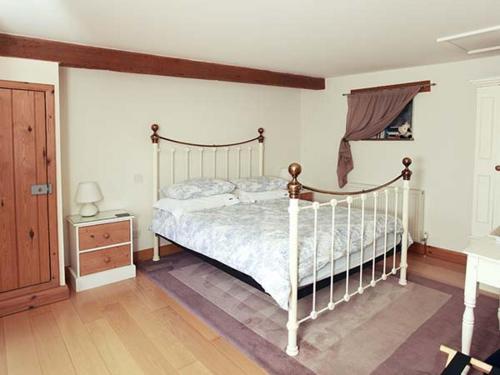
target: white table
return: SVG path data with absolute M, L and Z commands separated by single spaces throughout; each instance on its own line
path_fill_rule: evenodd
M 469 244 L 464 252 L 467 254 L 467 264 L 464 297 L 465 310 L 463 315 L 462 330 L 462 353 L 469 355 L 473 333 L 474 323 L 474 308 L 476 303 L 477 283 L 482 283 L 496 288 L 500 288 L 500 244 L 496 242 L 494 238 L 485 236 L 483 237 L 471 238 Z M 499 330 L 500 328 L 500 305 L 498 310 Z

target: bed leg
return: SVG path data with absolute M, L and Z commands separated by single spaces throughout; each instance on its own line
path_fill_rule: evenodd
M 289 198 L 290 196 L 289 205 L 289 271 L 291 290 L 289 299 L 287 328 L 288 330 L 288 342 L 286 352 L 289 356 L 294 356 L 298 354 L 297 335 L 299 324 L 297 317 L 298 289 L 298 227 L 299 205 L 299 198 L 301 186 L 297 179 L 301 172 L 301 165 L 294 163 L 289 166 L 289 172 L 292 177 L 292 181 L 288 184 Z
M 153 261 L 155 261 L 155 262 L 160 260 L 159 251 L 159 239 L 155 234 L 153 237 Z
M 409 194 L 409 185 L 412 172 L 408 168 L 411 164 L 411 158 L 404 158 L 403 161 L 405 168 L 402 173 L 403 177 L 403 207 L 402 218 L 403 232 L 401 246 L 400 278 L 399 283 L 401 285 L 407 285 L 407 269 L 408 265 L 407 262 L 408 240 L 409 233 L 408 228 Z
M 158 134 L 159 127 L 156 123 L 151 126 L 152 133 L 151 137 L 153 149 L 153 169 L 152 173 L 153 177 L 153 182 L 152 186 L 153 190 L 152 192 L 153 204 L 154 205 L 158 199 L 159 183 L 159 177 L 158 173 L 159 169 L 159 140 L 160 138 Z M 160 261 L 159 252 L 159 237 L 155 234 L 153 234 L 153 261 Z
M 298 199 L 290 199 L 289 210 L 290 227 L 289 228 L 289 268 L 291 287 L 291 291 L 289 299 L 287 328 L 288 330 L 288 344 L 285 352 L 292 357 L 298 354 L 297 338 L 298 325 L 297 316 L 298 290 L 298 214 L 299 212 Z

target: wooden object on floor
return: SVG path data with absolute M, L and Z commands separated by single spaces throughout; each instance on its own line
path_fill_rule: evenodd
M 321 90 L 325 89 L 325 79 L 321 78 L 242 67 L 212 63 L 133 52 L 67 43 L 0 33 L 0 56 L 26 58 L 59 62 L 61 66 L 66 67 L 107 70 L 120 72 L 191 78 L 276 86 L 306 89 Z
M 469 356 L 472 339 L 474 326 L 474 309 L 476 304 L 477 286 L 479 282 L 500 290 L 500 245 L 495 239 L 487 236 L 476 238 L 472 238 L 469 243 L 465 251 L 467 255 L 467 263 L 464 298 L 465 310 L 463 315 L 462 328 L 462 346 L 461 351 Z M 498 311 L 498 326 L 500 330 L 500 305 Z
M 153 259 L 153 248 L 148 248 L 137 251 L 133 253 L 133 257 L 134 263 L 138 263 L 151 260 Z M 165 256 L 176 253 L 182 251 L 182 248 L 174 244 L 166 244 L 159 247 L 160 256 Z
M 0 315 L 29 308 L 52 295 L 61 293 L 58 289 L 61 283 L 59 272 L 56 178 L 56 157 L 54 111 L 54 86 L 49 85 L 7 81 L 0 81 Z M 54 292 L 47 291 L 56 288 Z
M 92 217 L 82 217 L 78 215 L 74 215 L 67 218 L 69 234 L 71 266 L 69 270 L 70 282 L 76 292 L 134 277 L 136 273 L 135 266 L 132 262 L 133 244 L 133 215 L 119 216 L 127 212 L 122 210 L 100 212 Z
M 58 374 L 65 370 L 64 374 L 97 374 L 101 375 L 124 374 L 191 374 L 195 373 L 261 375 L 267 373 L 234 346 L 165 293 L 145 276 L 139 272 L 136 278 L 79 293 L 73 293 L 68 300 L 0 319 L 0 375 L 33 374 Z M 46 361 L 46 353 L 58 353 L 51 361 Z
M 492 371 L 492 366 L 475 358 L 471 358 L 470 363 L 471 367 L 478 371 L 482 373 L 488 374 Z M 450 348 L 444 345 L 440 345 L 440 351 L 448 355 L 446 363 L 446 367 L 450 363 L 453 358 L 457 353 L 457 351 Z

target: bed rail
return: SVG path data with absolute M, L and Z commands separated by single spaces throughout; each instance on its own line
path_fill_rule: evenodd
M 404 168 L 400 174 L 388 182 L 373 188 L 353 192 L 323 190 L 303 185 L 297 180 L 303 168 L 297 163 L 291 164 L 288 169 L 292 178 L 288 185 L 289 197 L 289 264 L 291 288 L 288 311 L 288 342 L 286 350 L 288 355 L 293 356 L 298 354 L 297 332 L 300 325 L 309 320 L 315 320 L 319 314 L 332 310 L 340 303 L 347 302 L 357 294 L 362 294 L 367 288 L 374 287 L 379 282 L 387 279 L 389 275 L 396 275 L 399 270 L 399 285 L 407 285 L 406 273 L 407 269 L 409 190 L 409 184 L 412 173 L 409 167 L 412 162 L 410 158 L 406 157 L 402 161 Z M 303 317 L 298 317 L 299 259 L 299 230 L 298 226 L 300 211 L 313 210 L 313 213 L 313 290 L 310 313 Z M 317 276 L 318 230 L 318 209 L 331 206 L 332 223 L 329 254 L 330 260 L 330 290 L 328 302 L 322 306 L 318 306 L 316 291 Z M 337 208 L 342 205 L 347 209 L 346 247 L 343 253 L 346 258 L 346 268 L 345 291 L 340 299 L 334 299 L 335 241 L 337 235 L 335 219 Z M 360 202 L 361 218 L 359 232 L 360 249 L 359 262 L 359 280 L 350 280 L 349 275 L 351 268 L 352 243 L 351 212 L 355 201 Z M 314 202 L 309 205 L 299 205 L 299 195 L 303 188 L 314 192 L 345 197 L 341 199 L 334 198 L 324 203 Z M 401 179 L 403 180 L 402 193 L 402 219 L 401 250 L 400 265 L 396 267 L 396 250 L 398 235 L 398 216 L 399 186 L 392 185 Z M 377 242 L 377 219 L 381 215 L 383 219 L 383 267 L 379 276 L 376 272 Z M 389 199 L 394 198 L 393 227 L 389 227 Z M 365 232 L 371 234 L 372 244 L 370 249 L 366 249 L 370 253 L 365 253 Z M 367 257 L 371 271 L 363 276 L 364 261 Z M 392 265 L 388 265 L 387 255 L 389 247 L 393 247 L 392 260 Z M 373 223 L 371 228 L 366 225 L 366 217 L 371 215 Z M 373 199 L 373 207 L 368 207 L 368 199 Z M 379 210 L 379 195 L 384 196 Z M 392 238 L 389 238 L 389 229 L 393 231 Z M 354 290 L 350 290 L 350 283 Z
M 176 171 L 179 160 L 185 162 L 183 178 L 188 179 L 193 178 L 193 164 L 197 160 L 198 177 L 217 177 L 220 171 L 220 162 L 222 162 L 223 174 L 226 179 L 230 179 L 230 157 L 232 153 L 235 158 L 235 164 L 236 168 L 234 176 L 238 178 L 245 174 L 252 176 L 256 170 L 259 176 L 264 175 L 264 128 L 258 128 L 256 137 L 242 141 L 222 144 L 203 144 L 177 140 L 162 136 L 158 133 L 160 128 L 158 124 L 153 124 L 151 127 L 152 133 L 150 137 L 153 148 L 153 205 L 159 198 L 160 181 L 159 177 L 160 151 L 159 144 L 161 140 L 174 145 L 188 146 L 184 148 L 170 148 L 170 181 L 172 184 L 176 182 Z M 159 239 L 154 233 L 153 248 L 153 260 L 158 262 L 159 258 Z M 257 169 L 252 161 L 254 150 L 250 144 L 258 141 L 258 165 Z M 246 170 L 243 168 L 245 164 L 242 155 L 247 157 L 248 161 L 246 165 Z M 211 161 L 210 168 L 206 168 L 206 161 Z M 239 147 L 243 145 L 249 145 L 245 148 Z M 218 158 L 219 154 L 223 161 Z

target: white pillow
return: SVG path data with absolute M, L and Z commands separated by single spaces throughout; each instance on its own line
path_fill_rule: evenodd
M 170 212 L 177 217 L 185 213 L 228 206 L 236 204 L 240 202 L 238 198 L 233 194 L 221 194 L 207 197 L 179 200 L 180 199 L 165 198 L 161 199 L 154 204 L 153 208 L 164 210 Z
M 289 194 L 287 190 L 283 190 L 274 190 L 259 192 L 249 192 L 237 190 L 235 192 L 239 199 L 243 203 L 252 203 L 258 201 L 272 200 L 277 199 L 288 198 Z
M 228 181 L 214 178 L 198 178 L 187 180 L 182 182 L 167 186 L 161 189 L 161 192 L 164 197 L 181 200 L 187 199 L 198 198 L 230 193 L 235 189 L 235 185 Z
M 266 176 L 261 176 L 259 177 L 243 178 L 231 180 L 231 181 L 240 191 L 251 192 L 259 192 L 277 190 L 283 190 L 287 188 L 288 181 L 284 179 L 278 177 Z

